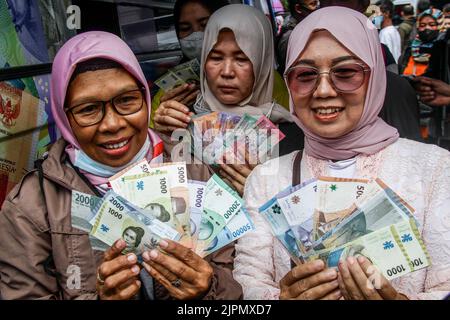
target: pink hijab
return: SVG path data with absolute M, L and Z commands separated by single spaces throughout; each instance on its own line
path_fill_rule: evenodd
M 312 33 L 317 30 L 324 29 L 330 32 L 341 44 L 367 64 L 371 70 L 362 116 L 355 128 L 344 136 L 332 139 L 322 137 L 308 130 L 296 115 L 292 98 L 290 96 L 290 110 L 294 120 L 305 133 L 305 150 L 308 155 L 321 159 L 340 160 L 352 158 L 360 154 L 369 155 L 376 153 L 397 140 L 399 136 L 398 131 L 383 121 L 378 115 L 383 105 L 386 91 L 386 74 L 382 51 L 377 31 L 367 17 L 357 11 L 342 7 L 328 7 L 316 10 L 295 27 L 291 35 L 289 41 L 286 62 L 286 70 L 293 65 L 305 48 Z
M 137 60 L 134 54 L 125 42 L 115 35 L 110 33 L 97 31 L 93 31 L 80 34 L 68 40 L 58 52 L 53 63 L 51 78 L 51 108 L 56 124 L 62 135 L 69 145 L 65 149 L 73 163 L 74 153 L 75 149 L 81 149 L 73 132 L 65 112 L 64 111 L 64 104 L 70 79 L 78 63 L 95 58 L 102 58 L 112 60 L 120 64 L 144 86 L 146 90 L 146 103 L 149 110 L 148 114 L 150 118 L 151 98 L 147 81 Z M 162 157 L 163 145 L 161 140 L 153 131 L 149 130 L 149 135 L 151 144 L 150 149 L 146 156 L 147 160 L 156 159 L 160 160 Z M 90 181 L 97 186 L 107 182 L 107 177 L 102 177 L 96 176 L 87 172 L 83 172 Z

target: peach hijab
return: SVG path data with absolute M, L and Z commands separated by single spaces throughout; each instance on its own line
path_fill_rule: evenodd
M 295 121 L 305 133 L 305 150 L 308 155 L 321 159 L 340 160 L 352 158 L 358 155 L 370 155 L 376 153 L 397 140 L 399 136 L 398 131 L 383 121 L 378 115 L 383 105 L 386 92 L 386 73 L 382 51 L 377 31 L 370 20 L 365 16 L 357 11 L 342 7 L 327 7 L 315 11 L 295 27 L 291 35 L 289 41 L 286 62 L 286 70 L 293 65 L 304 50 L 312 33 L 318 30 L 327 30 L 346 48 L 368 65 L 371 71 L 362 115 L 355 128 L 343 136 L 331 139 L 322 137 L 308 130 L 296 115 L 290 92 L 290 111 Z

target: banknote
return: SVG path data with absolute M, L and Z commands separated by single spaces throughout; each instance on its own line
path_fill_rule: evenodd
M 309 260 L 321 259 L 326 263 L 327 267 L 337 267 L 339 261 L 351 256 L 355 257 L 364 256 L 369 259 L 388 280 L 391 280 L 416 270 L 429 266 L 431 262 L 416 225 L 413 219 L 409 219 L 387 226 L 376 231 L 361 237 L 340 247 L 311 254 L 306 258 Z
M 347 217 L 351 215 L 356 209 L 356 205 L 354 204 L 349 208 L 341 210 L 334 212 L 322 212 L 315 208 L 312 220 L 313 224 L 313 230 L 312 237 L 315 241 L 334 228 L 342 221 Z
M 71 220 L 72 226 L 76 228 L 84 231 L 89 233 L 93 227 L 90 222 L 95 215 L 94 210 L 101 201 L 102 199 L 99 197 L 81 192 L 80 191 L 72 190 L 71 207 Z
M 274 124 L 265 116 L 260 116 L 255 124 L 255 129 L 257 136 L 256 140 L 256 144 L 259 154 L 264 154 L 273 148 L 274 145 L 278 143 L 285 138 L 285 134 L 280 131 L 278 127 Z
M 368 200 L 357 206 L 353 212 L 333 229 L 327 232 L 313 244 L 314 250 L 320 250 L 333 247 L 338 247 L 344 244 L 364 235 L 375 231 L 379 229 L 399 222 L 403 219 L 409 219 L 395 201 L 388 198 L 385 192 L 380 191 Z
M 373 181 L 374 188 L 373 186 L 372 189 L 372 193 L 375 193 L 381 191 L 379 190 L 383 190 L 385 194 L 391 202 L 395 203 L 396 206 L 401 209 L 405 216 L 405 218 L 409 218 L 415 219 L 416 223 L 418 225 L 420 225 L 416 219 L 415 218 L 414 213 L 415 212 L 414 208 L 409 205 L 402 197 L 395 192 L 382 181 L 382 180 L 378 178 Z
M 161 77 L 156 80 L 155 83 L 156 85 L 165 91 L 171 90 L 172 89 L 178 86 L 184 82 L 172 72 L 169 71 Z
M 166 223 L 180 232 L 183 233 L 182 227 L 173 212 L 169 181 L 168 170 L 157 168 L 151 168 L 148 173 L 144 174 L 132 175 L 123 177 L 124 182 L 122 187 L 115 192 L 127 200 L 145 210 L 145 212 L 157 218 L 162 222 Z
M 276 196 L 259 208 L 259 212 L 265 219 L 271 227 L 272 231 L 274 235 L 282 244 L 291 258 L 298 263 L 299 257 L 302 257 L 301 253 L 298 247 L 296 239 L 293 234 L 280 206 L 277 201 Z
M 142 160 L 128 167 L 114 175 L 108 179 L 109 183 L 113 190 L 117 191 L 115 192 L 120 192 L 121 188 L 124 188 L 124 181 L 123 177 L 129 175 L 135 175 L 140 174 L 149 173 L 150 169 L 149 165 L 146 159 L 142 159 Z
M 183 230 L 183 235 L 180 241 L 180 243 L 188 247 L 192 246 L 191 232 L 190 227 L 190 216 L 189 211 L 190 205 L 189 192 L 186 163 L 184 162 L 176 162 L 172 163 L 165 163 L 154 165 L 150 165 L 150 167 L 154 168 L 158 167 L 163 170 L 167 171 L 169 189 L 171 201 L 172 211 L 177 220 L 180 224 Z
M 264 116 L 255 117 L 247 114 L 242 116 L 234 115 L 224 112 L 212 112 L 193 117 L 189 130 L 194 141 L 193 148 L 193 152 L 197 157 L 202 159 L 206 163 L 215 165 L 225 163 L 243 163 L 245 160 L 244 155 L 248 155 L 248 161 L 253 164 L 261 163 L 260 159 L 265 159 L 270 150 L 284 138 L 284 134 L 269 119 Z
M 125 206 L 128 215 L 136 220 L 141 222 L 149 228 L 151 232 L 162 238 L 166 238 L 172 240 L 180 242 L 183 234 L 174 229 L 168 225 L 162 222 L 152 215 L 149 215 L 146 211 L 131 203 L 125 199 L 118 195 L 113 192 L 108 193 L 115 197 L 121 204 Z
M 204 198 L 206 190 L 206 182 L 193 180 L 188 180 L 189 194 L 190 198 L 189 202 L 190 206 L 190 226 L 192 242 L 192 248 L 194 252 L 196 248 L 200 230 L 200 226 L 203 213 Z
M 314 240 L 313 237 L 313 215 L 316 204 L 317 179 L 310 179 L 296 186 L 289 187 L 277 195 L 277 201 L 295 238 L 298 240 L 300 250 L 304 253 L 310 249 Z
M 193 72 L 197 75 L 201 74 L 200 73 L 200 65 L 198 60 L 197 59 L 193 59 L 186 62 L 180 64 L 170 69 L 170 70 L 175 71 L 188 68 L 191 68 Z
M 421 269 L 427 266 L 431 265 L 432 262 L 425 245 L 423 241 L 415 219 L 406 220 L 410 223 L 399 223 L 395 225 L 396 237 L 397 241 L 402 244 L 404 250 L 407 254 L 408 262 L 413 271 Z
M 217 135 L 211 143 L 204 148 L 203 153 L 203 161 L 208 164 L 221 164 L 225 163 L 224 156 L 226 149 L 224 138 L 227 137 L 227 134 L 223 135 L 225 136 Z
M 218 119 L 220 131 L 222 135 L 228 130 L 234 129 L 238 122 L 240 121 L 241 117 L 240 115 L 224 112 L 220 112 L 218 116 Z
M 158 245 L 161 237 L 154 233 L 142 222 L 128 213 L 131 211 L 127 204 L 116 196 L 112 190 L 104 195 L 103 200 L 96 210 L 96 215 L 91 222 L 93 226 L 91 233 L 92 236 L 111 246 L 118 238 L 123 238 L 127 245 L 123 252 L 124 254 L 131 252 L 139 254 L 146 250 L 155 249 Z
M 376 187 L 371 185 L 369 180 L 365 179 L 352 179 L 333 177 L 320 176 L 317 182 L 317 202 L 313 217 L 313 238 L 316 240 L 323 236 L 326 232 L 333 228 L 355 210 L 354 204 L 362 202 L 367 194 L 373 195 L 371 187 Z
M 200 80 L 197 74 L 193 71 L 191 67 L 187 66 L 181 69 L 173 70 L 171 71 L 180 79 L 181 79 L 183 84 L 186 83 L 198 83 Z
M 204 257 L 214 252 L 219 250 L 234 241 L 240 238 L 246 234 L 254 230 L 254 226 L 249 214 L 244 207 L 240 207 L 242 208 L 236 214 L 228 223 L 225 227 L 211 242 L 207 248 L 200 252 L 197 251 L 197 254 Z
M 200 150 L 197 150 L 198 154 L 203 155 L 203 150 L 205 150 L 207 146 L 213 142 L 215 138 L 218 134 L 218 130 L 214 128 L 218 116 L 218 112 L 211 112 L 211 113 L 194 116 L 188 128 L 193 138 L 194 144 L 192 145 Z
M 341 211 L 350 207 L 359 199 L 363 196 L 369 182 L 369 180 L 363 179 L 352 179 L 329 177 L 322 177 L 324 176 L 318 178 L 317 183 L 317 210 L 325 213 Z
M 182 84 L 189 83 L 197 83 L 201 80 L 199 79 L 200 69 L 200 65 L 197 59 L 194 59 L 178 65 L 168 70 L 167 73 L 162 76 L 155 81 L 155 84 L 165 91 L 172 89 Z
M 258 119 L 257 117 L 252 116 L 248 114 L 244 114 L 241 118 L 239 122 L 236 124 L 235 128 L 236 134 L 243 133 L 244 133 L 254 128 Z
M 236 153 L 239 144 L 244 142 L 248 145 L 249 136 L 255 133 L 253 129 L 254 129 L 258 118 L 252 116 L 248 114 L 244 114 L 239 121 L 235 126 L 232 133 L 229 133 L 224 141 L 225 148 L 232 151 L 232 153 Z
M 206 248 L 225 226 L 237 213 L 243 205 L 243 201 L 238 194 L 216 175 L 213 175 L 207 183 L 202 217 L 199 235 L 199 240 L 197 246 L 200 248 Z

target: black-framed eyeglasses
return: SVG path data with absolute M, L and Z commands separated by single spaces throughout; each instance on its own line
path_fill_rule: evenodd
M 125 116 L 139 112 L 143 106 L 145 87 L 139 88 L 124 92 L 106 101 L 93 101 L 80 104 L 69 108 L 65 111 L 70 113 L 79 126 L 85 127 L 94 125 L 101 122 L 104 119 L 106 104 L 109 102 L 117 114 Z
M 287 80 L 288 86 L 291 91 L 301 95 L 307 95 L 315 91 L 319 83 L 320 74 L 328 74 L 331 80 L 331 84 L 336 91 L 345 93 L 354 91 L 360 88 L 364 82 L 366 73 L 371 71 L 370 69 L 363 65 L 356 63 L 349 63 L 332 67 L 329 71 L 321 72 L 315 67 L 299 65 L 289 68 L 284 75 Z

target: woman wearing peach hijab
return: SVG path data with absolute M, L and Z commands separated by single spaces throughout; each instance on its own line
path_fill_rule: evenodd
M 343 7 L 329 7 L 314 12 L 296 27 L 291 36 L 288 49 L 285 77 L 290 93 L 290 109 L 297 123 L 305 133 L 305 148 L 302 152 L 301 161 L 294 161 L 299 153 L 294 152 L 283 157 L 269 161 L 255 168 L 248 178 L 244 193 L 244 199 L 257 229 L 241 238 L 236 246 L 234 277 L 243 287 L 244 299 L 442 299 L 450 292 L 450 152 L 435 146 L 398 138 L 398 132 L 377 116 L 385 98 L 386 82 L 382 53 L 377 33 L 367 18 L 358 12 Z M 379 177 L 397 192 L 416 210 L 414 214 L 432 262 L 429 267 L 390 281 L 381 276 L 381 286 L 374 288 L 367 285 L 369 276 L 367 272 L 371 264 L 367 259 L 350 257 L 340 263 L 337 269 L 327 269 L 321 260 L 304 263 L 292 268 L 289 256 L 271 233 L 271 228 L 258 213 L 258 208 L 272 197 L 295 181 L 294 172 L 301 182 L 321 176 L 330 176 L 371 179 Z

